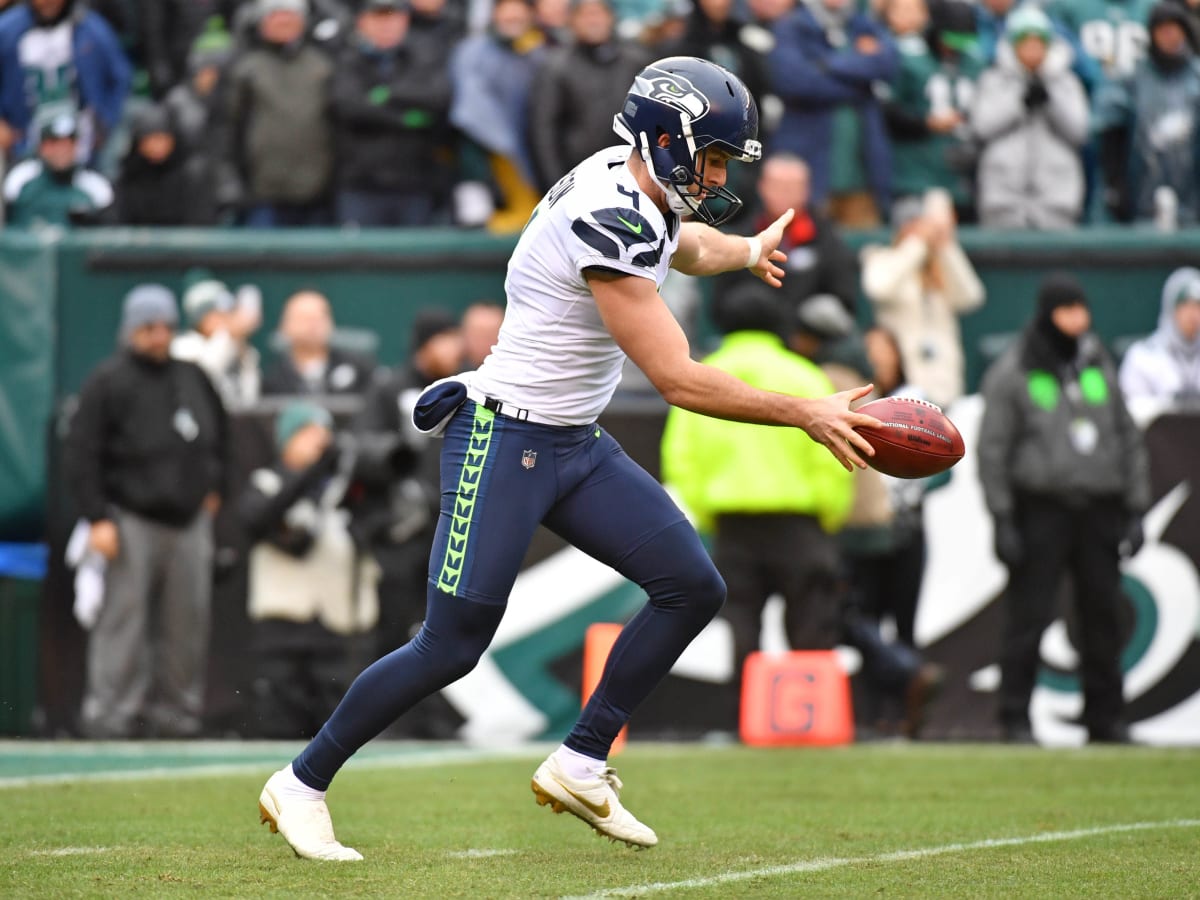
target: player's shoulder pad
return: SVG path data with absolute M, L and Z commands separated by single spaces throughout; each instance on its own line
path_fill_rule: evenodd
M 662 254 L 664 243 L 662 239 L 665 227 L 662 215 L 656 208 L 649 215 L 630 205 L 617 205 L 588 210 L 576 216 L 571 225 L 572 232 L 584 243 L 606 258 L 645 267 L 656 266 Z

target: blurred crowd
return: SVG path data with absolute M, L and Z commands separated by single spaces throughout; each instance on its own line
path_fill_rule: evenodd
M 9 223 L 163 225 L 473 227 L 506 234 L 519 230 L 541 194 L 583 157 L 614 142 L 611 119 L 637 71 L 654 58 L 678 54 L 708 57 L 738 74 L 760 102 L 765 151 L 799 156 L 809 167 L 814 205 L 846 228 L 896 223 L 895 206 L 937 187 L 950 193 L 959 221 L 997 228 L 1049 229 L 1104 222 L 1153 222 L 1163 229 L 1194 224 L 1200 216 L 1199 3 L 1185 0 L 721 0 L 0 0 L 0 115 L 0 145 L 9 166 L 3 190 Z

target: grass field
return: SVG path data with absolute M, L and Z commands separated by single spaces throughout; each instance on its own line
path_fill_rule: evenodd
M 448 897 L 481 898 L 589 896 L 736 897 L 1200 897 L 1200 749 L 1102 748 L 1075 750 L 952 745 L 864 745 L 822 750 L 775 750 L 633 743 L 615 762 L 626 785 L 622 799 L 660 835 L 659 847 L 639 853 L 601 839 L 579 821 L 535 806 L 528 779 L 548 749 L 542 745 L 496 755 L 373 744 L 342 773 L 328 797 L 340 839 L 366 855 L 363 864 L 322 864 L 296 859 L 282 839 L 258 824 L 256 799 L 263 780 L 296 749 L 293 745 L 71 745 L 0 743 L 0 897 Z

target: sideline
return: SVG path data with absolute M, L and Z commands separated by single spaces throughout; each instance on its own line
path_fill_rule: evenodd
M 1020 837 L 986 839 L 974 842 L 950 844 L 926 848 L 895 851 L 876 855 L 850 858 L 824 858 L 737 872 L 729 872 L 676 882 L 661 882 L 603 889 L 589 894 L 567 897 L 562 900 L 596 900 L 600 898 L 637 896 L 681 890 L 710 887 L 753 879 L 819 872 L 851 866 L 903 862 L 955 853 L 1080 839 L 1095 836 L 1160 829 L 1200 828 L 1200 819 L 1177 819 L 1154 822 L 1137 822 L 1066 831 L 1048 832 Z
M 37 772 L 0 777 L 0 791 L 67 784 L 135 781 L 171 778 L 218 777 L 268 773 L 293 757 L 304 746 L 304 742 L 253 742 L 199 741 L 177 742 L 4 742 L 0 742 L 0 769 L 15 762 L 37 763 Z M 364 748 L 347 766 L 345 771 L 449 765 L 465 765 L 493 761 L 525 759 L 533 761 L 557 745 L 534 743 L 500 747 L 472 747 L 461 743 L 429 745 L 418 742 L 384 742 Z

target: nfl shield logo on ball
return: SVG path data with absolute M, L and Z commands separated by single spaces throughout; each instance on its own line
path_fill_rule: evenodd
M 536 464 L 537 452 L 533 450 L 524 450 L 522 454 L 521 464 L 526 469 L 532 469 Z

